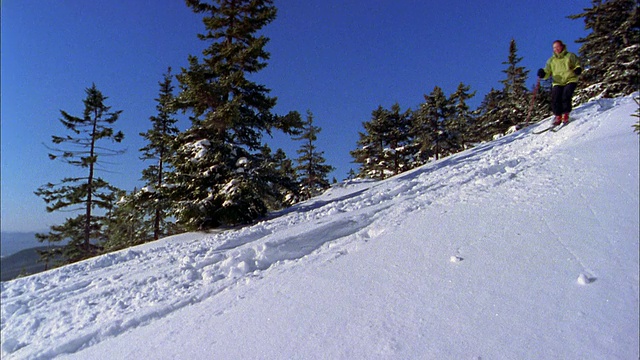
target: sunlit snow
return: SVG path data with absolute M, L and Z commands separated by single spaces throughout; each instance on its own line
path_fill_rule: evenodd
M 638 359 L 639 137 L 631 129 L 637 107 L 631 96 L 619 99 L 599 99 L 575 109 L 571 123 L 557 133 L 531 134 L 549 125 L 547 121 L 384 181 L 351 182 L 335 186 L 321 196 L 290 208 L 254 225 L 231 231 L 183 234 L 1 284 L 2 359 L 374 359 Z

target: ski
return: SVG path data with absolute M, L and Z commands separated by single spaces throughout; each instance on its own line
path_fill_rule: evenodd
M 546 128 L 540 131 L 534 131 L 533 134 L 538 135 L 546 132 L 554 129 L 559 126 L 557 125 L 553 125 L 551 126 Z
M 556 125 L 552 125 L 542 130 L 535 132 L 537 131 L 535 131 L 532 133 L 536 135 L 544 133 L 548 131 L 556 132 L 558 131 L 567 125 L 568 125 L 569 122 L 563 122 L 560 124 Z
M 552 129 L 550 130 L 553 132 L 557 132 L 567 125 L 567 123 L 564 123 L 558 126 L 556 126 Z
M 551 131 L 555 132 L 559 131 L 559 130 L 568 125 L 571 121 L 571 119 L 569 119 L 569 121 L 564 122 L 559 126 L 558 126 L 554 129 Z

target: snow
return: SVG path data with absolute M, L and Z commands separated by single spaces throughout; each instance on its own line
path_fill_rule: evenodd
M 549 125 L 545 122 L 384 181 L 353 181 L 334 187 L 321 196 L 278 213 L 257 224 L 236 230 L 184 234 L 1 284 L 2 359 L 9 359 L 398 359 L 637 359 L 639 355 L 639 175 L 639 137 L 631 129 L 637 107 L 632 97 L 596 100 L 574 110 L 570 124 L 557 133 L 531 134 Z
M 202 139 L 204 140 L 199 140 L 195 142 L 186 144 L 184 147 L 193 153 L 193 157 L 190 161 L 194 163 L 200 161 L 204 157 L 205 157 L 211 144 L 208 139 Z

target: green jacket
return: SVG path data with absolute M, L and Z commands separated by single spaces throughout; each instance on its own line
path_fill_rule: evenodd
M 546 74 L 544 79 L 553 78 L 553 86 L 559 85 L 560 86 L 564 86 L 570 83 L 576 83 L 578 80 L 578 76 L 573 71 L 581 67 L 578 59 L 576 55 L 569 52 L 565 49 L 559 54 L 554 54 L 547 62 L 544 70 Z

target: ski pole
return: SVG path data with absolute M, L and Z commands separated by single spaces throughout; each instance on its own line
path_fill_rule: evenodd
M 537 82 L 534 88 L 532 96 L 531 102 L 526 120 L 525 119 L 525 124 L 528 124 L 530 120 L 532 112 L 535 102 L 536 96 L 540 86 L 540 77 L 538 77 L 537 80 Z

